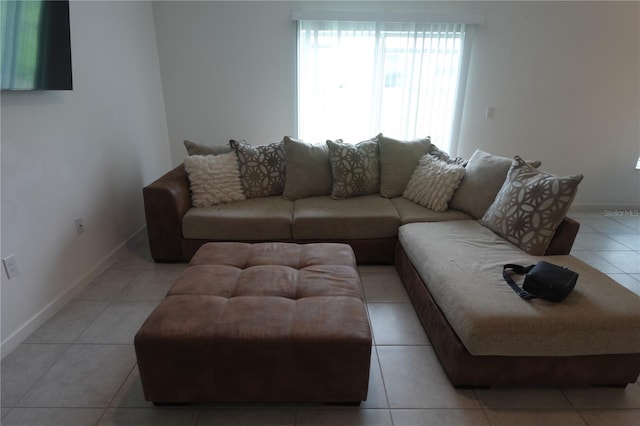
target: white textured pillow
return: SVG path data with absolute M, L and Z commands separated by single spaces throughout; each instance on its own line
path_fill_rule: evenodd
M 438 212 L 442 212 L 447 210 L 448 204 L 465 173 L 464 167 L 457 164 L 448 164 L 427 154 L 421 158 L 418 165 L 414 171 L 408 184 L 403 193 L 403 197 Z
M 184 165 L 190 181 L 190 185 L 192 196 L 192 203 L 193 207 L 206 207 L 218 204 L 241 200 L 245 199 L 241 184 L 236 154 L 232 153 L 217 155 L 195 155 L 185 158 Z

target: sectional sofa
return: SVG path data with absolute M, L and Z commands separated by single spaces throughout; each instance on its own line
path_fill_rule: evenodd
M 445 371 L 455 386 L 534 385 L 624 385 L 635 381 L 640 373 L 640 304 L 638 297 L 600 272 L 569 255 L 580 224 L 565 216 L 582 176 L 558 177 L 536 170 L 540 163 L 499 157 L 477 150 L 468 161 L 451 157 L 436 148 L 428 138 L 404 142 L 380 135 L 354 146 L 335 141 L 314 145 L 286 137 L 278 143 L 258 147 L 232 140 L 229 147 L 212 147 L 185 142 L 189 156 L 178 166 L 143 189 L 147 227 L 152 257 L 159 262 L 188 261 L 204 243 L 214 241 L 346 242 L 353 248 L 358 263 L 394 263 Z M 503 263 L 531 264 L 543 259 L 570 267 L 581 275 L 576 290 L 560 305 L 542 300 L 523 301 L 501 280 Z
M 463 162 L 459 159 L 453 160 L 432 145 L 429 138 L 413 141 L 399 141 L 379 135 L 376 139 L 379 149 L 379 184 L 371 193 L 339 199 L 332 196 L 332 176 L 326 146 L 302 143 L 286 137 L 281 143 L 286 161 L 283 180 L 275 190 L 267 189 L 255 196 L 198 208 L 193 207 L 189 178 L 184 162 L 143 189 L 147 229 L 152 257 L 159 262 L 188 261 L 203 243 L 214 241 L 278 241 L 311 242 L 328 241 L 349 243 L 355 251 L 359 263 L 393 263 L 399 227 L 407 223 L 461 220 L 472 220 L 482 215 L 494 199 L 506 176 L 512 160 L 478 151 L 472 158 L 466 174 L 451 201 L 454 205 L 444 211 L 435 211 L 401 196 L 420 158 L 427 153 L 451 162 Z M 566 217 L 554 232 L 554 236 L 547 250 L 547 254 L 568 254 L 580 225 Z M 229 146 L 204 146 L 185 141 L 189 158 L 200 155 L 221 155 L 232 153 Z

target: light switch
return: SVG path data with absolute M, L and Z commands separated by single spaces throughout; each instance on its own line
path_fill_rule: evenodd
M 495 107 L 487 107 L 485 113 L 485 119 L 490 119 L 494 118 L 495 112 Z

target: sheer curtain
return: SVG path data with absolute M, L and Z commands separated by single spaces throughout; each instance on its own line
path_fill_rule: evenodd
M 298 59 L 298 136 L 307 141 L 322 141 L 326 139 L 342 138 L 347 142 L 357 142 L 371 137 L 381 132 L 388 136 L 405 139 L 431 136 L 434 143 L 443 149 L 450 150 L 462 63 L 465 32 L 465 24 L 435 24 L 310 21 L 300 20 L 299 24 Z

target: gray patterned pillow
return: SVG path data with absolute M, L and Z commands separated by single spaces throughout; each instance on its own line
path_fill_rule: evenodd
M 449 164 L 445 161 L 437 159 L 428 154 L 421 157 L 418 165 L 414 171 L 403 193 L 403 197 L 437 212 L 443 212 L 447 210 L 448 203 L 463 177 L 465 173 L 465 169 L 462 165 L 454 164 Z
M 480 223 L 532 255 L 544 255 L 557 227 L 566 215 L 576 194 L 578 185 L 583 178 L 582 175 L 559 177 L 539 171 L 525 162 L 520 157 L 516 156 L 509 170 L 505 181 L 494 201 L 480 220 Z
M 228 145 L 208 145 L 196 143 L 188 140 L 184 140 L 184 145 L 186 149 L 189 156 L 196 155 L 218 155 L 232 152 L 231 149 Z
M 285 181 L 286 163 L 284 146 L 283 141 L 267 145 L 253 146 L 244 141 L 230 140 L 230 146 L 237 156 L 241 180 L 244 194 L 248 198 L 264 197 L 283 194 Z
M 466 167 L 467 161 L 460 157 L 456 157 L 454 158 L 450 157 L 448 153 L 439 149 L 436 145 L 431 144 L 429 148 L 428 153 L 433 157 L 437 159 L 445 162 L 449 164 L 454 164 L 464 166 Z
M 331 197 L 335 199 L 344 199 L 359 195 L 374 194 L 379 192 L 379 173 L 378 142 L 377 137 L 371 140 L 361 142 L 355 145 L 345 143 L 340 140 L 326 142 L 328 147 L 333 183 Z

